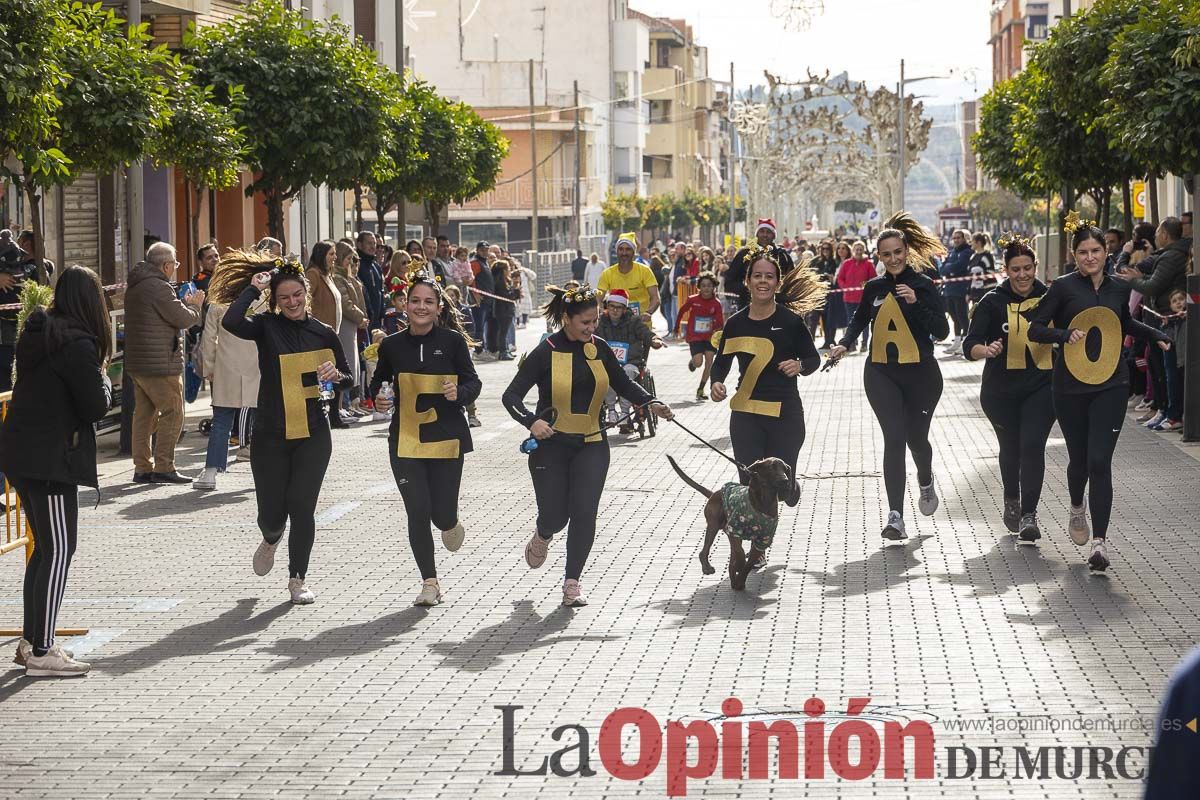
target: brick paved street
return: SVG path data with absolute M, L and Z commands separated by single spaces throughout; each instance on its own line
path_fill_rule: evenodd
M 939 778 L 844 780 L 724 780 L 691 780 L 690 797 L 877 797 L 1134 798 L 1142 792 L 1138 780 L 1014 779 L 1009 749 L 1004 779 L 947 779 L 946 747 L 1146 745 L 1146 730 L 954 732 L 945 723 L 993 724 L 1050 714 L 1062 724 L 1149 723 L 1172 665 L 1200 639 L 1196 589 L 1200 464 L 1162 435 L 1127 426 L 1113 467 L 1117 490 L 1109 575 L 1092 577 L 1066 534 L 1065 447 L 1056 429 L 1049 443 L 1041 548 L 1017 548 L 999 521 L 1000 491 L 994 439 L 976 404 L 979 367 L 959 360 L 942 362 L 947 387 L 932 431 L 943 506 L 932 519 L 908 509 L 910 541 L 882 549 L 881 439 L 861 389 L 862 356 L 802 381 L 809 436 L 801 454 L 804 496 L 798 509 L 784 511 L 769 566 L 736 595 L 721 575 L 703 576 L 695 559 L 702 539 L 701 500 L 668 469 L 665 453 L 710 487 L 734 477 L 730 466 L 670 424 L 653 441 L 615 441 L 599 535 L 583 580 L 592 605 L 572 612 L 559 606 L 564 546 L 556 540 L 545 568 L 529 571 L 521 556 L 535 513 L 520 432 L 498 405 L 513 364 L 482 364 L 481 428 L 467 464 L 461 503 L 467 541 L 457 555 L 437 549 L 446 604 L 428 611 L 412 608 L 419 578 L 407 543 L 402 504 L 386 463 L 383 423 L 335 433 L 334 456 L 318 510 L 318 537 L 309 578 L 319 602 L 306 608 L 287 604 L 285 569 L 259 580 L 249 568 L 257 533 L 249 465 L 234 464 L 215 494 L 129 484 L 130 468 L 81 499 L 81 537 L 59 624 L 92 628 L 76 647 L 95 667 L 85 680 L 32 680 L 0 666 L 0 797 L 301 797 L 482 798 L 667 796 L 664 766 L 642 782 L 613 779 L 601 764 L 596 742 L 605 716 L 623 705 L 647 709 L 660 721 L 718 716 L 723 699 L 736 695 L 750 711 L 786 712 L 800 726 L 804 701 L 815 695 L 827 703 L 831 730 L 851 697 L 870 697 L 869 717 L 929 720 L 935 729 Z M 516 766 L 527 771 L 576 737 L 550 738 L 555 726 L 577 723 L 588 729 L 593 778 L 503 777 L 501 711 L 517 704 Z M 727 448 L 727 405 L 695 404 L 683 349 L 653 355 L 659 390 L 688 424 Z M 20 557 L 0 556 L 0 626 L 20 621 Z M 181 469 L 201 463 L 203 438 L 187 434 Z

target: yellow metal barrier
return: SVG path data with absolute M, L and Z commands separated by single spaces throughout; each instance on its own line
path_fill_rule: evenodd
M 0 555 L 24 547 L 26 563 L 31 558 L 34 548 L 34 539 L 33 532 L 21 507 L 19 497 L 5 476 L 4 486 L 5 519 L 3 540 L 0 544 Z M 84 635 L 88 632 L 88 628 L 56 628 L 56 636 L 73 636 Z M 9 403 L 12 395 L 11 391 L 0 393 L 0 421 L 6 417 Z M 22 635 L 22 629 L 0 629 L 0 638 L 5 638 Z

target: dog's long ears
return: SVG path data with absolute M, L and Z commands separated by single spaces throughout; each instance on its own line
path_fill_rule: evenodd
M 713 493 L 688 476 L 671 456 L 667 455 L 666 457 L 677 474 L 690 486 L 706 497 L 710 497 Z

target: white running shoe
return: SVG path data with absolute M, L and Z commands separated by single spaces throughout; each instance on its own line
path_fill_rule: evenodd
M 894 510 L 889 512 L 887 522 L 881 533 L 884 539 L 895 540 L 901 540 L 907 538 L 905 531 L 905 525 L 904 520 L 900 512 Z
M 212 491 L 216 489 L 216 478 L 219 470 L 215 467 L 206 467 L 200 475 L 193 481 L 192 486 L 193 490 L 208 491 Z
M 268 543 L 265 539 L 261 541 L 253 556 L 253 569 L 256 575 L 261 576 L 267 575 L 271 570 L 273 566 L 275 552 L 282 538 L 274 544 Z
M 1145 411 L 1151 408 L 1151 401 L 1147 400 L 1143 397 L 1138 400 L 1140 401 L 1134 406 L 1134 411 Z
M 1087 563 L 1091 571 L 1102 572 L 1104 571 L 1111 565 L 1107 553 L 1105 541 L 1103 538 L 1097 538 L 1093 540 L 1092 551 Z
M 588 602 L 582 592 L 582 588 L 580 582 L 574 579 L 566 579 L 563 585 L 563 605 L 569 607 L 587 606 Z
M 932 477 L 928 486 L 919 486 L 919 496 L 918 507 L 921 513 L 926 516 L 931 516 L 937 509 L 939 505 L 939 499 L 936 491 L 934 479 Z
M 1078 546 L 1086 545 L 1091 537 L 1091 533 L 1087 515 L 1087 502 L 1085 497 L 1083 504 L 1077 507 L 1072 505 L 1070 508 L 1069 533 L 1071 540 Z
M 315 600 L 315 594 L 307 587 L 303 578 L 290 578 L 288 585 L 292 603 L 298 605 L 312 604 Z
M 465 530 L 460 521 L 453 528 L 441 532 L 442 541 L 447 550 L 454 552 L 459 550 L 463 543 L 465 536 Z
M 421 589 L 413 605 L 421 607 L 430 607 L 438 605 L 442 602 L 442 596 L 438 582 L 436 578 L 432 578 L 423 580 Z
M 60 645 L 55 645 L 43 656 L 36 656 L 31 650 L 25 663 L 25 675 L 32 677 L 69 677 L 82 676 L 90 670 L 90 663 L 74 660 Z
M 1159 411 L 1147 421 L 1143 423 L 1143 427 L 1149 428 L 1153 428 L 1167 419 L 1165 412 Z
M 548 552 L 549 540 L 543 538 L 535 531 L 528 543 L 525 550 L 525 558 L 528 564 L 532 568 L 538 568 L 545 562 Z
M 16 653 L 14 655 L 13 662 L 19 666 L 25 666 L 29 657 L 32 655 L 32 644 L 27 640 L 23 638 L 19 640 Z M 67 648 L 61 647 L 62 652 L 69 658 L 74 658 L 74 652 Z

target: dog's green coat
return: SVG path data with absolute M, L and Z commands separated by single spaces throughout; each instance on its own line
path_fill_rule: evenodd
M 770 547 L 777 528 L 778 516 L 769 516 L 755 509 L 750 501 L 749 487 L 730 482 L 722 487 L 722 499 L 727 516 L 726 532 L 740 539 L 752 542 L 754 546 L 763 551 Z

